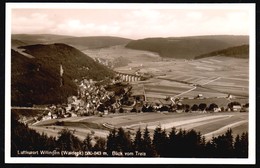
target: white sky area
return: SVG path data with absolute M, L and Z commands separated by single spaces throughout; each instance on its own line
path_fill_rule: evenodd
M 221 9 L 153 9 L 146 8 L 117 9 L 53 9 L 27 8 L 18 9 L 16 8 L 11 10 L 11 30 L 12 34 L 55 34 L 77 36 L 115 36 L 133 39 L 138 39 L 150 37 L 175 37 L 184 36 L 207 35 L 248 35 L 250 23 L 249 20 L 249 11 L 241 9 L 229 9 L 225 8 Z

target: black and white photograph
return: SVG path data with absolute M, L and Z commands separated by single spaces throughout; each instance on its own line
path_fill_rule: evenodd
M 255 128 L 256 119 L 255 98 L 255 3 L 229 3 L 216 4 L 204 3 L 197 4 L 151 3 L 22 3 L 6 3 L 6 50 L 5 127 L 5 161 L 9 163 L 111 163 L 202 164 L 255 164 Z

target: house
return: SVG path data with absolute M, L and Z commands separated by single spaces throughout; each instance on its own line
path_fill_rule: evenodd
M 221 112 L 221 108 L 217 107 L 219 108 L 214 108 L 213 111 L 216 112 Z
M 52 119 L 57 119 L 58 118 L 57 114 L 53 114 L 52 117 Z
M 241 105 L 234 105 L 232 109 L 233 109 L 234 112 L 240 111 L 241 109 Z
M 108 110 L 104 110 L 104 115 L 108 115 Z
M 183 109 L 179 109 L 175 111 L 178 113 L 182 113 L 183 111 Z
M 227 99 L 229 99 L 229 100 L 233 98 L 234 97 L 230 94 L 228 94 Z
M 203 95 L 202 94 L 198 94 L 197 97 L 199 99 L 203 97 Z

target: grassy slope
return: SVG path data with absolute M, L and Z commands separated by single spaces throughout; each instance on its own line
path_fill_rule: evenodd
M 111 77 L 115 74 L 110 70 L 102 65 L 97 63 L 92 59 L 78 50 L 65 44 L 59 44 L 43 45 L 37 44 L 39 45 L 24 46 L 25 52 L 34 56 L 36 58 L 32 59 L 28 58 L 12 50 L 12 58 L 11 62 L 12 72 L 12 105 L 20 105 L 43 104 L 55 103 L 66 100 L 67 96 L 76 94 L 76 85 L 71 81 L 74 79 L 80 79 L 83 77 L 91 78 L 95 80 L 102 80 L 106 77 Z M 63 87 L 60 87 L 60 79 L 59 75 L 60 71 L 60 63 L 62 63 L 64 71 L 63 75 L 65 83 Z M 40 64 L 40 69 L 38 72 L 37 70 Z
M 28 45 L 28 44 L 22 41 L 16 39 L 12 39 L 11 42 L 12 45 L 11 48 L 16 48 L 20 46 L 23 46 Z
M 134 40 L 128 43 L 125 47 L 135 49 L 141 50 L 145 50 L 149 51 L 156 52 L 162 57 L 182 58 L 189 59 L 193 58 L 197 55 L 199 55 L 217 50 L 225 48 L 244 44 L 248 44 L 248 36 L 194 36 L 190 37 L 182 37 L 160 38 L 150 38 L 138 40 Z
M 215 51 L 205 54 L 200 55 L 195 57 L 195 59 L 205 58 L 207 57 L 218 56 L 222 56 L 238 58 L 249 58 L 249 45 L 242 45 L 240 46 L 231 47 L 221 50 Z

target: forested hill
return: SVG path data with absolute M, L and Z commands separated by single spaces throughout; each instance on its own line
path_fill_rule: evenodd
M 64 102 L 69 95 L 76 95 L 77 91 L 76 84 L 72 81 L 75 79 L 81 79 L 84 77 L 90 78 L 96 80 L 102 80 L 108 77 L 112 77 L 115 73 L 106 67 L 94 61 L 94 60 L 78 50 L 70 46 L 63 44 L 57 44 L 43 45 L 40 44 L 34 45 L 20 47 L 26 50 L 24 52 L 35 57 L 33 58 L 29 58 L 13 50 L 12 51 L 11 70 L 12 86 L 12 105 L 27 106 L 25 105 L 40 104 L 44 104 Z M 64 71 L 63 75 L 64 79 L 64 86 L 60 87 L 60 65 L 61 63 Z
M 242 36 L 220 35 L 216 35 L 214 36 L 199 36 L 181 37 L 159 38 L 149 38 L 138 40 L 134 40 L 129 42 L 126 46 L 128 48 L 156 52 L 162 57 L 180 58 L 187 59 L 193 59 L 195 56 L 226 48 L 240 45 L 249 44 L 249 36 Z
M 206 58 L 204 57 L 220 56 L 230 57 L 239 58 L 249 58 L 249 45 L 243 45 L 239 46 L 232 47 L 225 49 L 212 52 L 205 54 L 200 55 L 195 57 L 195 59 Z
M 55 41 L 58 42 L 64 43 L 74 47 L 81 50 L 90 49 L 102 48 L 109 47 L 117 45 L 124 45 L 131 41 L 130 39 L 118 37 L 106 36 L 90 36 L 88 37 L 77 37 L 62 39 Z

